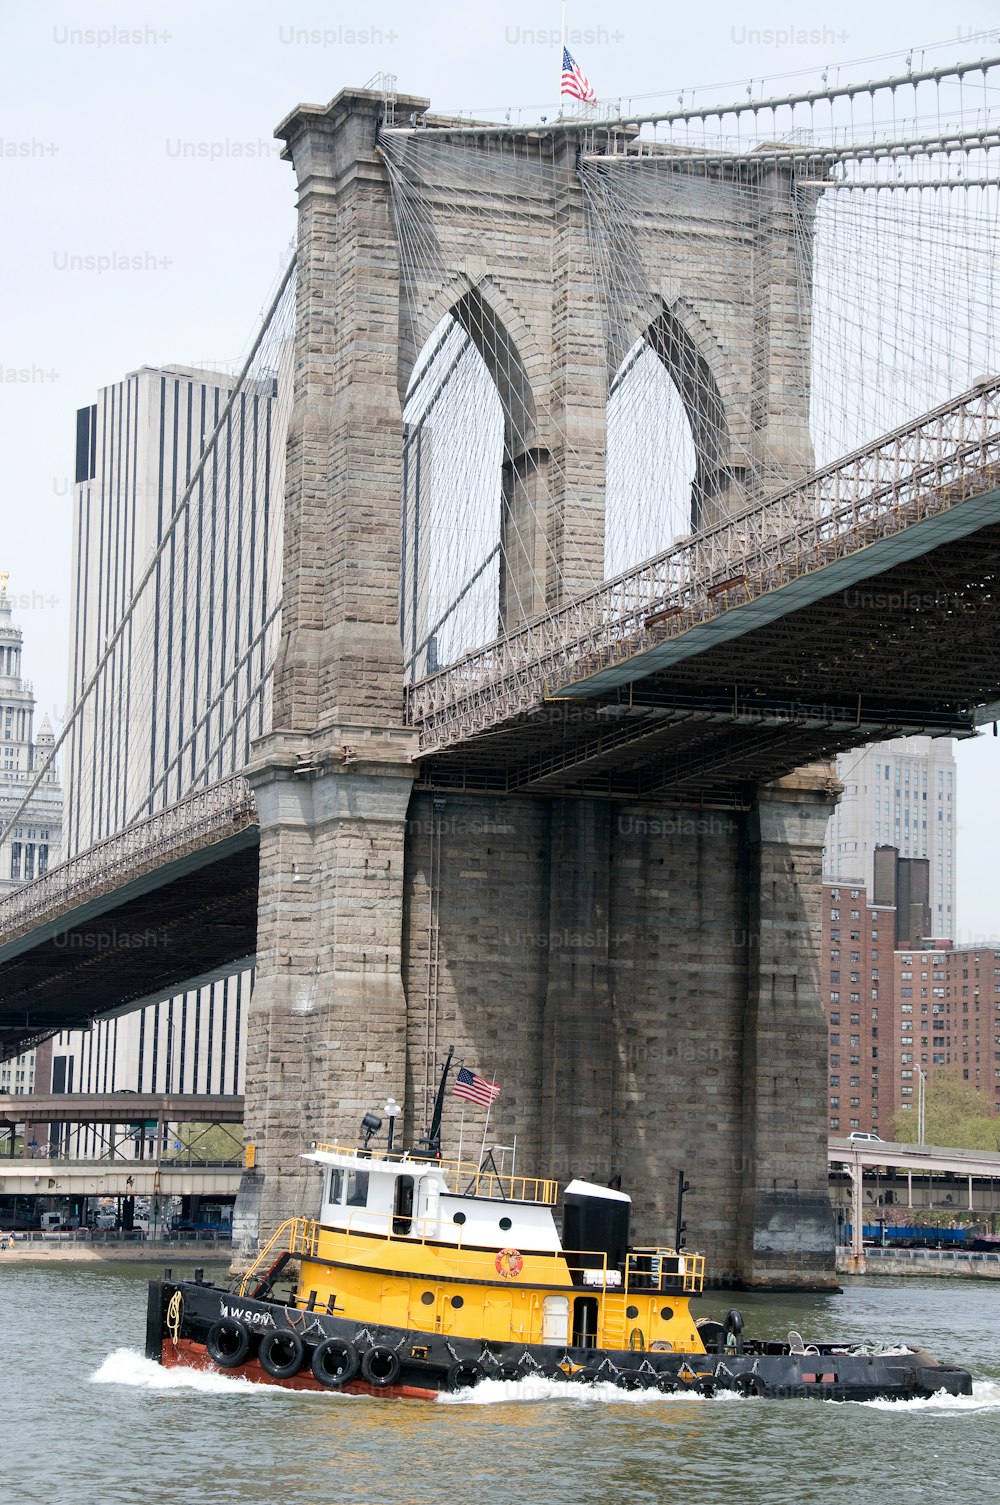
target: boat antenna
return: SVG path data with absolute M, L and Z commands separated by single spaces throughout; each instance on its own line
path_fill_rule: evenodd
M 441 1127 L 446 1086 L 454 1053 L 454 1045 L 449 1047 L 447 1059 L 444 1064 L 436 1096 L 431 1123 L 423 1144 L 429 1157 L 439 1159 L 441 1155 Z
M 675 1245 L 676 1251 L 680 1252 L 684 1246 L 685 1242 L 684 1236 L 687 1225 L 683 1218 L 683 1206 L 684 1196 L 690 1189 L 690 1185 L 685 1178 L 684 1170 L 678 1171 Z

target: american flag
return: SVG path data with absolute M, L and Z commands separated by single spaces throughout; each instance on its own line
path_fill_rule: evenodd
M 500 1094 L 500 1087 L 466 1068 L 462 1067 L 458 1070 L 453 1088 L 453 1094 L 484 1107 L 489 1107 Z
M 596 92 L 573 58 L 568 49 L 564 47 L 563 52 L 561 83 L 561 96 L 568 96 L 584 102 L 590 102 L 596 100 Z

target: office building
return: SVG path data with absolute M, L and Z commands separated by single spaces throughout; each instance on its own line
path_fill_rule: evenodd
M 96 669 L 101 652 L 132 610 L 97 687 L 67 738 L 65 836 L 70 855 L 246 765 L 253 741 L 270 729 L 270 666 L 280 631 L 281 555 L 287 396 L 286 371 L 244 387 L 201 474 L 196 466 L 230 395 L 230 378 L 204 369 L 168 366 L 142 368 L 99 392 L 96 402 L 78 413 L 74 506 L 69 703 L 74 705 Z M 250 974 L 243 974 L 55 1038 L 52 1077 L 65 1091 L 241 1092 Z M 192 479 L 195 484 L 187 507 L 180 504 Z
M 951 740 L 926 737 L 898 738 L 839 756 L 836 769 L 844 791 L 829 823 L 824 856 L 825 878 L 874 893 L 875 850 L 879 847 L 894 847 L 902 858 L 926 858 L 929 864 L 928 899 L 932 934 L 954 940 L 956 932 L 957 775 Z

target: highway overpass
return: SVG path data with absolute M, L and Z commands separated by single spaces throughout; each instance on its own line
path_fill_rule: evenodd
M 90 1161 L 0 1160 L 0 1196 L 26 1195 L 51 1197 L 172 1196 L 194 1195 L 235 1197 L 239 1187 L 242 1168 L 240 1164 L 215 1165 L 175 1164 L 171 1162 L 110 1160 Z

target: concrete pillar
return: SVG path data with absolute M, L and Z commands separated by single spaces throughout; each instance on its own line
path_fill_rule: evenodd
M 609 1162 L 614 1159 L 616 1135 L 613 1119 L 614 1046 L 609 978 L 609 903 L 611 876 L 611 825 L 613 810 L 609 802 L 560 799 L 550 805 L 550 834 L 548 969 L 543 1017 L 542 1123 L 543 1157 L 546 1173 L 563 1180 L 582 1175 L 606 1179 Z
M 552 257 L 551 359 L 551 419 L 550 507 L 548 524 L 549 576 L 546 605 L 553 608 L 586 592 L 604 580 L 607 345 L 604 313 L 595 270 L 586 204 L 577 165 L 580 140 L 564 136 L 555 142 L 554 218 Z
M 820 991 L 821 899 L 822 847 L 837 788 L 830 764 L 814 764 L 761 788 L 749 823 L 747 856 L 748 980 L 743 1049 L 743 1183 L 738 1218 L 738 1262 L 741 1279 L 749 1286 L 828 1288 L 835 1286 L 833 1217 L 829 1199 L 826 1147 L 826 1026 Z
M 287 450 L 281 645 L 275 670 L 273 726 L 302 732 L 342 723 L 396 726 L 402 720 L 402 659 L 398 623 L 403 426 L 398 389 L 399 261 L 385 168 L 377 150 L 377 128 L 384 104 L 379 93 L 343 90 L 328 107 L 300 106 L 278 127 L 298 179 L 298 273 L 293 404 Z M 405 111 L 426 108 L 426 100 L 399 99 Z
M 772 166 L 763 168 L 749 191 L 754 195 L 752 276 L 751 445 L 757 491 L 752 500 L 798 480 L 815 468 L 809 423 L 811 376 L 812 243 L 818 190 L 799 187 L 790 169 Z
M 266 740 L 249 772 L 261 821 L 261 867 L 257 968 L 249 1028 L 246 1071 L 246 1134 L 256 1150 L 256 1171 L 243 1179 L 239 1232 L 244 1239 L 265 1238 L 285 1216 L 315 1213 L 318 1184 L 298 1158 L 312 1140 L 357 1142 L 359 1122 L 367 1109 L 380 1109 L 387 1096 L 404 1097 L 406 1058 L 406 1007 L 400 972 L 406 812 L 412 781 L 413 737 L 408 733 L 342 727 L 342 742 L 318 750 L 309 738 L 278 734 Z
M 298 181 L 298 280 L 294 401 L 287 449 L 282 634 L 274 681 L 273 733 L 256 745 L 248 776 L 255 790 L 261 826 L 258 962 L 248 1024 L 246 1091 L 246 1134 L 256 1151 L 256 1168 L 244 1178 L 236 1229 L 247 1251 L 285 1216 L 315 1212 L 315 1196 L 297 1158 L 311 1140 L 356 1135 L 360 1117 L 390 1095 L 404 1097 L 406 1013 L 400 967 L 404 836 L 417 738 L 403 727 L 403 678 L 398 619 L 403 429 L 398 387 L 399 265 L 385 169 L 376 147 L 382 95 L 343 90 L 328 107 L 301 106 L 278 127 Z M 426 100 L 397 100 L 408 111 L 426 107 Z

